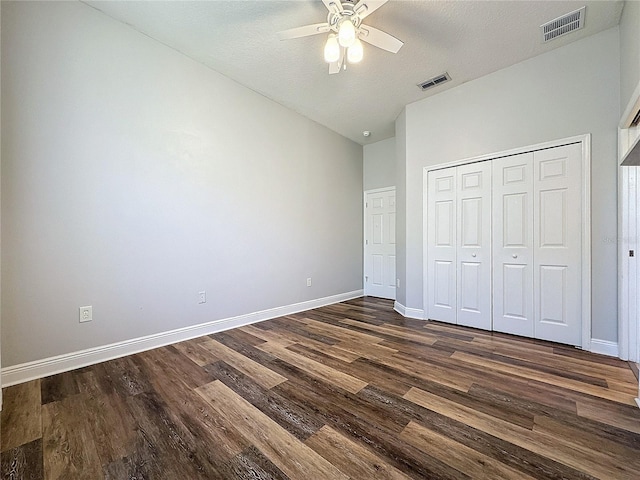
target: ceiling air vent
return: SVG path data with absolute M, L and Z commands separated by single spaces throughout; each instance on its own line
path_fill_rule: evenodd
M 446 72 L 442 74 L 425 81 L 417 85 L 424 91 L 447 81 L 451 80 L 450 75 Z
M 548 42 L 554 39 L 584 27 L 586 6 L 575 11 L 562 16 L 540 26 L 544 43 Z

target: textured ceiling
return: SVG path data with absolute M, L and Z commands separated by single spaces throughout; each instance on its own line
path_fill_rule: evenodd
M 85 3 L 206 65 L 257 92 L 361 144 L 370 143 L 394 136 L 394 120 L 405 105 L 617 25 L 623 8 L 623 2 L 599 1 L 390 1 L 368 17 L 364 22 L 394 35 L 406 44 L 394 55 L 364 43 L 364 61 L 336 75 L 329 75 L 322 54 L 326 34 L 284 41 L 277 40 L 276 32 L 299 26 L 326 21 L 326 9 L 320 0 L 276 1 L 230 1 L 91 1 Z M 541 42 L 539 25 L 587 4 L 585 28 L 545 44 Z M 453 80 L 423 93 L 416 84 L 447 71 Z M 362 134 L 365 129 L 373 134 L 366 140 Z

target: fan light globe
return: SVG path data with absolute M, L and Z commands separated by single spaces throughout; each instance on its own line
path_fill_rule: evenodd
M 356 33 L 355 28 L 352 22 L 349 18 L 344 18 L 341 22 L 338 32 L 338 41 L 341 46 L 347 48 L 352 46 L 356 39 Z
M 360 40 L 356 38 L 354 42 L 348 49 L 347 54 L 347 58 L 349 62 L 353 64 L 358 63 L 363 59 L 363 46 Z
M 337 39 L 335 34 L 330 34 L 325 45 L 324 50 L 324 58 L 327 63 L 332 63 L 338 61 L 340 56 L 340 46 Z

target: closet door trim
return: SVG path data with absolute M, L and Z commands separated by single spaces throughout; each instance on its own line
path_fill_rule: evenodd
M 582 244 L 581 258 L 582 262 L 581 294 L 582 308 L 582 340 L 581 349 L 590 350 L 591 344 L 591 133 L 518 148 L 450 162 L 423 167 L 423 305 L 425 319 L 429 319 L 427 277 L 429 259 L 427 253 L 428 223 L 427 193 L 428 187 L 428 173 L 431 171 L 510 156 L 572 144 L 580 143 L 582 148 L 582 176 L 581 180 L 582 226 L 581 236 Z

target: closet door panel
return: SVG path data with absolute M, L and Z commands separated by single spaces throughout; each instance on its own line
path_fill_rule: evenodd
M 457 225 L 458 242 L 456 255 L 457 265 L 457 324 L 490 330 L 491 328 L 491 162 L 480 162 L 457 167 L 457 204 L 458 208 Z
M 493 329 L 497 331 L 530 337 L 534 336 L 533 253 L 533 152 L 519 155 L 496 159 L 492 161 L 493 177 L 493 232 L 494 238 L 493 261 L 493 284 L 494 288 L 493 307 Z
M 452 323 L 456 323 L 457 300 L 456 294 L 456 168 L 451 168 L 428 172 L 427 206 L 428 218 L 427 231 L 427 262 L 427 315 L 429 319 Z
M 581 248 L 582 242 L 581 231 L 582 206 L 581 202 L 582 148 L 579 143 L 546 150 L 536 151 L 534 155 L 534 194 L 537 202 L 534 217 L 535 246 L 534 257 L 535 262 L 534 273 L 536 315 L 534 337 L 574 345 L 580 345 L 582 321 L 581 303 Z

